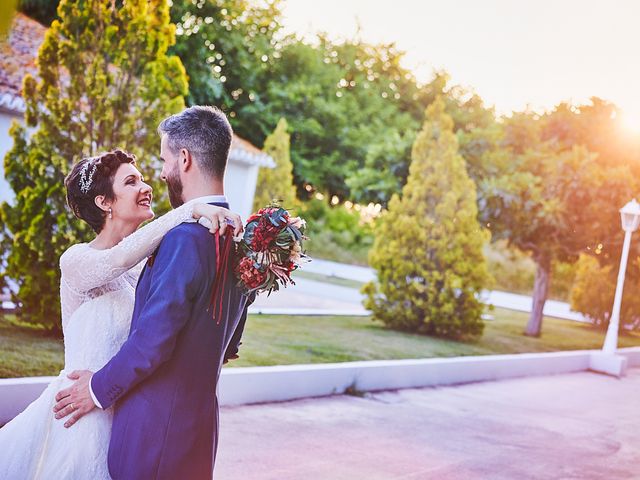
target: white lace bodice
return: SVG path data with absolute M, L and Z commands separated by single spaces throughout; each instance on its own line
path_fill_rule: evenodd
M 135 298 L 135 287 L 145 259 L 156 249 L 167 232 L 184 221 L 192 220 L 194 202 L 190 202 L 149 223 L 125 238 L 117 245 L 108 249 L 98 250 L 85 243 L 72 246 L 60 257 L 61 279 L 60 288 L 65 354 L 65 370 L 83 369 L 96 370 L 102 367 L 119 349 L 128 336 Z
M 189 202 L 149 223 L 123 239 L 120 243 L 110 249 L 98 250 L 85 243 L 71 246 L 60 258 L 61 279 L 60 288 L 63 329 L 74 313 L 82 304 L 109 292 L 135 287 L 139 275 L 142 269 L 142 261 L 156 249 L 166 233 L 179 224 L 192 219 L 194 203 Z

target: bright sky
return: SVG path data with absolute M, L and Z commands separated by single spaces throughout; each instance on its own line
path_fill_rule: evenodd
M 368 42 L 393 42 L 407 53 L 404 65 L 414 71 L 420 81 L 428 81 L 434 69 L 446 69 L 454 82 L 472 88 L 500 113 L 524 108 L 528 105 L 535 109 L 549 108 L 564 100 L 580 102 L 596 95 L 614 102 L 623 109 L 628 126 L 640 131 L 640 0 L 363 0 L 287 0 L 284 9 L 284 29 L 308 37 L 318 31 L 324 31 L 334 38 L 353 38 L 359 24 L 361 37 Z

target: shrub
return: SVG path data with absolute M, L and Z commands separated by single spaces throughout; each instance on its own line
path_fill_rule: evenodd
M 576 310 L 584 315 L 597 326 L 606 328 L 608 325 L 614 300 L 618 269 L 611 265 L 601 266 L 593 256 L 582 255 L 577 263 L 576 276 L 570 296 L 572 309 Z M 640 283 L 637 277 L 629 274 L 629 270 L 637 270 L 640 265 L 636 262 L 629 265 L 627 277 L 625 284 L 620 315 L 620 325 L 625 329 L 630 330 L 640 328 L 640 299 L 637 294 Z
M 425 123 L 413 146 L 409 177 L 400 197 L 394 195 L 385 214 L 378 220 L 375 231 L 375 242 L 370 257 L 371 264 L 377 271 L 378 281 L 366 284 L 362 291 L 367 295 L 364 306 L 371 310 L 374 318 L 393 328 L 425 334 L 459 339 L 480 336 L 484 327 L 481 317 L 484 307 L 478 296 L 489 280 L 482 250 L 489 234 L 478 225 L 475 184 L 467 174 L 464 159 L 460 156 L 451 118 L 444 111 L 444 103 L 439 98 L 427 110 Z
M 290 136 L 287 132 L 288 125 L 285 119 L 281 118 L 274 132 L 266 138 L 263 149 L 265 153 L 271 156 L 276 164 L 275 168 L 260 168 L 258 176 L 253 210 L 258 210 L 276 199 L 285 209 L 293 209 L 297 205 L 296 190 L 293 181 L 293 167 L 290 157 Z
M 325 199 L 314 198 L 303 203 L 300 212 L 301 216 L 307 220 L 308 224 L 307 235 L 311 238 L 305 245 L 309 254 L 314 257 L 354 264 L 367 265 L 367 256 L 373 242 L 373 234 L 371 225 L 361 221 L 359 213 L 353 209 L 349 209 L 344 205 L 330 206 Z

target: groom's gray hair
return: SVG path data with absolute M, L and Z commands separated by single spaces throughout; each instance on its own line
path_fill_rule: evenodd
M 219 108 L 211 106 L 192 106 L 177 114 L 171 116 L 163 120 L 158 127 L 159 135 L 167 135 L 167 144 L 172 153 L 176 154 L 183 149 L 188 150 L 203 172 L 217 179 L 223 179 L 233 134 L 232 128 L 228 121 L 226 116 Z

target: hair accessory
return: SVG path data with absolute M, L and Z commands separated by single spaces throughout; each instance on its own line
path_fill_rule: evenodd
M 80 189 L 83 194 L 87 193 L 91 187 L 94 175 L 97 167 L 97 163 L 95 164 L 92 163 L 94 159 L 90 159 L 90 160 L 86 162 L 81 171 L 79 183 Z M 90 164 L 94 165 L 93 166 L 87 175 L 89 169 Z

